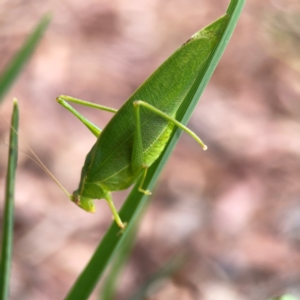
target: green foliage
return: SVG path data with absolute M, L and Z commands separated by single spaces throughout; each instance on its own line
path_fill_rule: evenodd
M 177 256 L 172 257 L 169 261 L 147 280 L 131 297 L 126 300 L 142 300 L 150 297 L 152 296 L 148 294 L 150 289 L 151 291 L 153 286 L 158 286 L 158 283 L 166 278 L 169 278 L 181 268 L 185 262 L 186 258 L 184 256 L 180 255 L 175 255 Z
M 2 233 L 1 263 L 0 266 L 0 300 L 6 300 L 9 296 L 9 286 L 12 255 L 13 237 L 14 211 L 14 200 L 15 180 L 17 164 L 18 148 L 18 138 L 17 134 L 19 119 L 19 113 L 17 100 L 14 100 L 13 112 L 11 124 L 9 148 L 8 166 L 7 170 L 6 185 L 5 199 L 3 220 Z M 47 27 L 50 21 L 50 16 L 44 16 L 24 43 L 20 50 L 16 53 L 0 76 L 0 103 L 11 86 L 34 51 Z
M 268 300 L 299 300 L 299 298 L 291 295 L 286 294 L 286 295 L 281 296 L 272 298 Z
M 39 23 L 36 27 L 28 37 L 19 51 L 15 55 L 7 65 L 5 69 L 0 76 L 0 103 L 11 86 L 15 80 L 16 80 L 22 69 L 33 53 L 45 31 L 50 21 L 50 16 L 46 15 L 41 19 Z
M 120 229 L 114 222 L 110 227 L 100 243 L 91 259 L 69 292 L 65 299 L 88 299 L 110 262 L 115 258 L 115 262 L 111 267 L 111 273 L 104 294 L 104 299 L 113 295 L 119 273 L 134 239 L 134 226 L 148 203 L 146 195 L 138 191 L 138 183 L 131 192 L 120 211 L 120 215 L 128 224 L 124 233 L 120 235 Z M 191 55 L 177 57 L 169 62 L 170 73 L 179 72 L 177 64 L 190 59 L 192 69 L 194 62 L 198 68 L 197 72 L 193 74 L 192 83 L 184 94 L 183 99 L 177 110 L 176 120 L 185 125 L 188 121 L 215 68 L 223 53 L 232 34 L 244 4 L 245 0 L 231 0 L 230 4 L 225 15 L 195 35 L 193 39 L 200 39 L 204 36 L 208 45 L 202 47 L 191 47 Z M 9 161 L 7 176 L 7 193 L 4 218 L 1 265 L 0 272 L 0 283 L 1 299 L 8 299 L 13 229 L 13 204 L 14 182 L 17 158 L 17 135 L 15 131 L 18 127 L 18 109 L 16 101 L 14 107 L 13 120 L 11 134 Z M 8 65 L 0 78 L 0 101 L 3 97 L 32 53 L 49 22 L 49 17 L 45 16 L 20 50 Z M 143 188 L 152 190 L 167 160 L 180 137 L 181 131 L 174 129 L 167 145 L 160 156 L 148 171 Z M 148 281 L 133 297 L 142 297 L 151 283 L 162 277 L 170 276 L 179 265 L 171 262 Z M 152 84 L 151 80 L 144 82 L 145 89 L 156 95 L 160 93 L 160 87 Z M 202 51 L 206 52 L 200 62 L 195 62 L 194 57 Z M 165 82 L 164 78 L 160 78 L 161 82 Z M 178 94 L 182 91 L 174 91 Z M 173 98 L 179 95 L 172 95 Z M 187 71 L 186 76 L 190 75 Z
M 12 256 L 13 236 L 14 210 L 14 200 L 15 180 L 17 164 L 18 150 L 18 137 L 17 133 L 19 120 L 19 113 L 17 100 L 14 100 L 14 104 L 12 117 L 11 124 L 9 148 L 9 153 L 6 182 L 5 203 L 3 220 L 2 241 L 1 257 L 0 274 L 0 299 L 3 300 L 8 299 L 9 293 L 10 272 Z
M 128 225 L 124 233 L 121 236 L 120 230 L 115 223 L 113 223 L 100 243 L 91 259 L 77 280 L 65 299 L 71 300 L 80 299 L 88 299 L 91 293 L 102 276 L 104 271 L 124 240 L 130 228 L 143 209 L 146 204 L 146 196 L 138 191 L 138 185 L 136 185 L 126 200 L 120 212 L 121 218 L 127 221 Z M 222 33 L 218 37 L 215 45 L 211 52 L 209 57 L 202 69 L 198 73 L 193 84 L 178 111 L 176 119 L 183 124 L 187 123 L 217 64 L 221 57 L 232 34 L 235 27 L 245 1 L 243 0 L 232 0 L 228 8 L 225 16 L 228 20 L 223 29 L 218 27 L 219 23 L 215 25 Z M 180 130 L 174 130 L 168 144 L 159 158 L 150 168 L 143 186 L 146 189 L 152 190 L 159 175 L 179 138 L 180 134 Z M 222 22 L 222 19 L 215 22 Z M 157 91 L 151 91 L 153 94 Z

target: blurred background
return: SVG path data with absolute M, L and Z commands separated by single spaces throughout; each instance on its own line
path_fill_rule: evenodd
M 140 226 L 135 246 L 122 276 L 116 299 L 125 299 L 150 276 L 164 265 L 167 259 L 180 252 L 188 256 L 186 264 L 169 280 L 155 290 L 150 299 L 257 300 L 288 292 L 300 296 L 300 73 L 300 3 L 295 0 L 253 0 L 247 2 L 235 32 L 188 126 L 208 144 L 208 151 L 203 152 L 194 140 L 183 134 L 162 175 Z M 18 97 L 20 105 L 20 134 L 55 175 L 70 192 L 77 188 L 81 169 L 86 155 L 95 141 L 94 136 L 69 113 L 54 101 L 62 93 L 118 109 L 130 95 L 165 59 L 194 33 L 225 13 L 229 0 L 168 0 L 93 1 L 65 0 L 61 1 L 1 0 L 0 5 L 0 73 L 45 12 L 52 12 L 53 19 L 36 52 L 1 106 L 1 114 L 10 119 L 13 97 Z M 95 215 L 84 212 L 71 203 L 46 174 L 27 155 L 26 145 L 20 145 L 19 167 L 17 176 L 14 256 L 10 299 L 33 299 L 46 300 L 63 298 L 87 262 L 111 222 L 111 215 L 105 201 L 98 201 Z M 6 171 L 8 134 L 9 128 L 0 118 L 0 196 L 4 195 L 4 178 Z M 111 117 L 110 113 L 84 108 L 78 108 L 85 116 L 103 128 Z M 114 193 L 116 205 L 121 206 L 129 191 Z

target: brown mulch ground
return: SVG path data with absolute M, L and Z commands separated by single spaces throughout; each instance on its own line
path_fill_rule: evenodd
M 137 242 L 120 284 L 117 299 L 125 299 L 169 258 L 179 252 L 186 253 L 189 259 L 180 272 L 153 294 L 152 299 L 256 300 L 287 292 L 300 295 L 300 95 L 299 23 L 300 7 L 298 1 L 288 0 L 264 1 L 248 1 L 232 39 L 188 126 L 203 138 L 210 149 L 204 153 L 191 138 L 184 134 L 163 173 L 140 228 Z M 159 65 L 167 57 L 196 31 L 222 14 L 229 2 L 220 0 L 128 1 L 52 1 L 15 0 L 0 2 L 0 71 L 45 11 L 52 11 L 53 20 L 37 51 L 2 105 L 1 112 L 9 118 L 12 97 L 19 98 L 21 113 L 21 134 L 61 182 L 71 191 L 77 188 L 80 171 L 86 154 L 94 143 L 94 138 L 77 120 L 55 102 L 56 95 L 65 94 L 118 108 L 125 100 Z M 16 220 L 11 299 L 62 299 L 90 257 L 110 222 L 110 213 L 104 202 L 98 201 L 96 215 L 89 215 L 73 205 L 35 163 L 20 153 L 16 198 Z M 6 163 L 8 127 L 4 121 L 0 121 L 1 142 L 0 153 L 1 194 L 3 194 Z M 110 120 L 111 114 L 82 108 L 82 112 L 102 128 Z M 115 194 L 116 203 L 120 207 L 128 191 Z

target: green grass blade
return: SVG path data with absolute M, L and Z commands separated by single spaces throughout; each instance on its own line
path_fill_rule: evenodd
M 14 200 L 15 178 L 16 170 L 17 166 L 18 148 L 18 136 L 16 131 L 18 130 L 19 114 L 17 100 L 14 100 L 13 114 L 11 123 L 12 127 L 10 131 L 9 155 L 8 160 L 8 165 L 6 181 L 5 205 L 4 210 L 3 224 L 1 257 L 0 274 L 0 299 L 4 300 L 8 299 L 9 291 L 10 274 L 11 266 L 12 253 L 13 235 L 14 211 Z
M 182 255 L 178 255 L 174 257 L 173 257 L 168 261 L 165 264 L 165 265 L 149 278 L 132 296 L 127 299 L 130 300 L 141 300 L 149 298 L 150 300 L 151 296 L 150 294 L 149 296 L 149 289 L 154 285 L 158 286 L 157 285 L 158 282 L 164 279 L 169 278 L 175 273 L 182 267 L 186 260 Z
M 149 199 L 138 191 L 138 185 L 136 185 L 126 200 L 120 212 L 121 219 L 127 221 L 128 225 L 123 235 L 118 234 L 120 230 L 114 222 L 109 229 L 100 243 L 91 259 L 73 286 L 66 298 L 68 300 L 80 300 L 87 299 L 101 277 L 106 267 L 118 249 L 125 238 L 135 220 L 141 212 Z M 186 124 L 188 121 L 215 68 L 223 53 L 233 32 L 245 1 L 246 0 L 232 0 L 227 10 L 228 22 L 226 27 L 218 43 L 214 49 L 207 63 L 201 73 L 196 80 L 185 101 L 186 105 L 180 107 L 177 117 L 178 121 Z M 172 136 L 166 148 L 158 160 L 149 168 L 146 179 L 142 188 L 153 190 L 154 185 L 158 177 L 180 136 L 180 131 L 176 130 Z
M 137 233 L 139 224 L 142 217 L 147 208 L 147 205 L 143 205 L 142 211 L 134 221 L 128 230 L 126 236 L 120 245 L 119 249 L 112 262 L 108 273 L 104 283 L 103 284 L 103 288 L 100 293 L 99 299 L 104 300 L 109 300 L 114 299 L 114 296 L 117 289 L 117 285 L 123 269 L 133 247 Z
M 0 103 L 11 86 L 16 79 L 26 62 L 27 62 L 34 51 L 38 43 L 46 29 L 50 21 L 50 15 L 45 15 L 38 24 L 29 36 L 24 43 L 22 47 L 15 55 L 8 64 L 3 72 L 0 76 Z
M 103 284 L 103 288 L 100 294 L 99 299 L 104 300 L 113 300 L 116 292 L 119 279 L 122 273 L 122 271 L 129 256 L 134 243 L 137 231 L 137 227 L 139 223 L 139 218 L 135 225 L 131 226 L 130 230 L 121 244 L 117 254 L 114 258 L 110 267 L 109 273 L 108 273 L 104 283 Z
M 270 300 L 300 300 L 299 298 L 291 295 L 285 295 L 281 296 L 268 299 Z

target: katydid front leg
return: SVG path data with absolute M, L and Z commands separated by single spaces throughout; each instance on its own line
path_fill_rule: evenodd
M 80 120 L 94 135 L 95 135 L 97 139 L 101 133 L 102 130 L 90 121 L 86 119 L 86 118 L 70 105 L 66 102 L 70 102 L 85 106 L 92 108 L 95 108 L 101 110 L 111 112 L 116 114 L 117 110 L 109 107 L 97 104 L 79 99 L 68 96 L 61 95 L 56 99 L 58 103 L 68 110 Z

